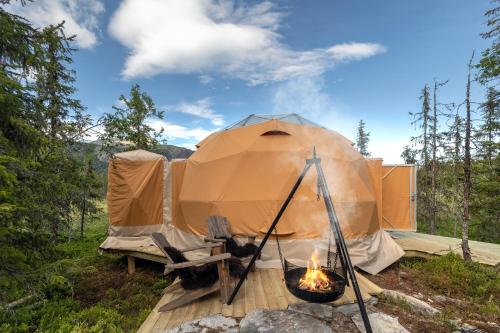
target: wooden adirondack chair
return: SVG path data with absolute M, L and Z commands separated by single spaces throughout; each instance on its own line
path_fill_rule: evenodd
M 207 221 L 208 229 L 208 236 L 205 240 L 209 242 L 221 242 L 225 244 L 226 240 L 225 238 L 230 238 L 235 237 L 231 230 L 230 224 L 226 217 L 213 215 L 208 217 Z M 248 244 L 255 244 L 256 235 L 248 235 Z M 247 265 L 251 258 L 251 256 L 245 258 L 241 258 L 243 263 Z M 255 271 L 255 266 L 253 266 L 251 271 Z M 228 252 L 226 248 L 224 248 L 224 252 Z
M 169 256 L 164 250 L 164 246 L 171 246 L 163 234 L 157 233 L 153 233 L 152 238 L 154 242 L 161 250 L 172 262 L 172 264 L 166 264 L 166 270 L 172 270 L 200 265 L 213 262 L 217 263 L 217 267 L 219 276 L 219 280 L 211 286 L 194 290 L 188 290 L 181 296 L 160 307 L 158 311 L 161 312 L 168 311 L 192 302 L 197 299 L 214 292 L 220 290 L 221 294 L 221 302 L 226 303 L 229 296 L 230 288 L 230 280 L 228 266 L 225 260 L 231 257 L 231 253 L 225 253 L 223 243 L 219 242 L 212 242 L 199 246 L 195 246 L 179 250 L 182 252 L 187 252 L 201 249 L 212 248 L 212 254 L 206 258 L 180 263 L 174 263 Z M 163 292 L 170 292 L 182 288 L 180 283 L 178 282 L 166 288 Z

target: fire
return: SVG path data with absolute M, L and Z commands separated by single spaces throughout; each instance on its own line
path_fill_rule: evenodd
M 311 256 L 311 260 L 307 264 L 307 270 L 303 277 L 299 281 L 299 287 L 300 289 L 318 292 L 327 292 L 332 291 L 333 283 L 328 277 L 322 270 L 318 260 L 318 253 L 316 249 Z

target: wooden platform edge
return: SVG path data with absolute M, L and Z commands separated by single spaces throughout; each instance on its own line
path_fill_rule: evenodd
M 127 250 L 113 249 L 99 249 L 105 253 L 116 254 L 124 255 L 136 258 L 152 261 L 165 264 L 169 264 L 171 263 L 169 259 L 164 256 L 157 255 L 138 251 Z

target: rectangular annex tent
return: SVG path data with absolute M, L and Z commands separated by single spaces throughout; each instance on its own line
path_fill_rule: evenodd
M 417 231 L 416 211 L 416 188 L 417 168 L 413 165 L 383 165 L 382 170 L 383 174 L 381 178 L 382 184 L 382 208 L 383 206 L 381 225 L 384 229 L 404 231 Z

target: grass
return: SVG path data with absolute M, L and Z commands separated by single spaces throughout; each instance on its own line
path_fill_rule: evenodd
M 494 300 L 500 301 L 500 274 L 490 267 L 474 262 L 466 262 L 458 255 L 451 252 L 447 254 L 433 259 L 423 261 L 419 260 L 411 261 L 404 261 L 403 266 L 415 271 L 420 275 L 424 283 L 434 290 L 444 295 L 465 298 L 476 301 L 488 301 L 490 298 Z
M 475 262 L 466 262 L 458 255 L 454 253 L 449 253 L 443 256 L 428 260 L 403 260 L 402 267 L 408 269 L 415 274 L 413 276 L 418 276 L 420 281 L 436 294 L 440 294 L 455 298 L 462 299 L 478 305 L 477 309 L 480 313 L 492 318 L 500 316 L 500 273 L 491 268 Z
M 136 274 L 130 275 L 126 274 L 126 263 L 123 257 L 108 254 L 102 255 L 97 254 L 98 245 L 106 238 L 107 223 L 104 214 L 88 225 L 84 239 L 76 239 L 55 245 L 56 256 L 44 263 L 28 276 L 24 277 L 26 287 L 23 294 L 35 293 L 37 295 L 32 302 L 11 310 L 0 310 L 0 332 L 8 332 L 135 332 L 159 299 L 162 289 L 170 283 L 162 274 L 162 265 L 138 261 Z

